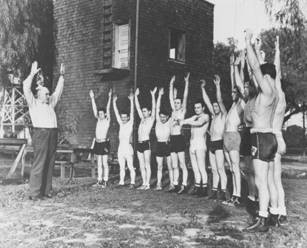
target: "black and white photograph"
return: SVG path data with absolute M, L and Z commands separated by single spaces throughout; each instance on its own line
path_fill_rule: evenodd
M 0 248 L 259 248 L 305 248 L 307 244 L 307 0 L 0 0 Z

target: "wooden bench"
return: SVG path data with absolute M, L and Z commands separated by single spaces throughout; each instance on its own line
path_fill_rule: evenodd
M 87 153 L 91 152 L 91 149 L 86 147 L 70 146 L 61 146 L 61 145 L 57 147 L 56 153 L 59 154 L 69 154 L 70 158 L 70 160 L 69 161 L 63 160 L 56 160 L 55 162 L 55 166 L 60 166 L 60 176 L 63 180 L 66 176 L 65 173 L 65 169 L 69 167 L 70 173 L 70 180 L 74 179 L 75 173 L 75 164 L 79 162 L 80 161 L 79 156 L 82 153 Z M 24 151 L 22 156 L 22 160 L 21 164 L 22 164 L 21 172 L 22 178 L 24 174 L 25 162 L 26 155 L 29 153 L 33 153 L 33 147 L 31 146 L 27 146 Z M 91 171 L 91 175 L 94 179 L 95 177 L 95 167 L 92 160 L 90 162 Z

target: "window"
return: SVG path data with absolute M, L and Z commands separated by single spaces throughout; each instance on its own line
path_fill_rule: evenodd
M 169 32 L 169 59 L 176 60 L 181 62 L 185 62 L 185 57 L 186 41 L 186 37 L 185 32 L 173 29 L 170 29 Z
M 130 37 L 130 31 L 129 24 L 124 24 L 126 25 L 114 25 L 114 32 L 113 39 L 114 37 L 113 56 L 113 67 L 116 68 L 129 68 L 129 61 L 130 53 L 129 49 Z

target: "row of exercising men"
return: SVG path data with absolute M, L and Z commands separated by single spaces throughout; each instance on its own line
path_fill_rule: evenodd
M 181 133 L 183 125 L 191 125 L 191 135 L 189 153 L 193 171 L 195 184 L 192 193 L 202 196 L 207 196 L 207 175 L 205 163 L 206 149 L 206 135 L 210 120 L 209 115 L 205 113 L 205 104 L 212 116 L 212 120 L 210 128 L 209 157 L 213 175 L 213 184 L 211 198 L 216 199 L 218 194 L 225 204 L 235 206 L 240 204 L 241 190 L 240 155 L 240 144 L 243 149 L 244 163 L 248 170 L 247 176 L 249 189 L 248 204 L 250 212 L 255 216 L 257 206 L 256 199 L 259 198 L 259 211 L 254 223 L 246 230 L 267 230 L 268 207 L 270 202 L 270 212 L 276 223 L 286 216 L 284 201 L 284 194 L 281 182 L 281 155 L 285 149 L 285 145 L 281 132 L 285 109 L 285 97 L 281 88 L 280 77 L 279 41 L 276 42 L 275 65 L 265 62 L 263 54 L 260 49 L 260 40 L 256 40 L 255 51 L 251 44 L 251 33 L 246 31 L 246 56 L 243 51 L 237 58 L 231 57 L 230 61 L 233 104 L 228 112 L 223 103 L 220 86 L 220 78 L 216 75 L 213 81 L 216 87 L 216 101 L 211 102 L 205 90 L 206 81 L 201 80 L 201 87 L 203 99 L 195 102 L 194 107 L 195 115 L 185 120 L 189 84 L 189 73 L 184 77 L 185 84 L 183 98 L 177 97 L 177 91 L 174 87 L 175 76 L 170 80 L 169 97 L 172 113 L 170 114 L 161 108 L 161 99 L 164 94 L 164 88 L 159 89 L 157 103 L 155 98 L 156 88 L 151 91 L 152 107 L 145 106 L 141 107 L 138 99 L 139 91 L 129 95 L 130 105 L 130 113 L 119 113 L 117 106 L 117 96 L 113 96 L 113 106 L 116 118 L 120 126 L 119 133 L 118 159 L 120 166 L 120 178 L 119 185 L 124 185 L 126 162 L 129 169 L 131 178 L 130 187 L 135 189 L 135 173 L 133 163 L 133 149 L 131 145 L 134 117 L 134 103 L 141 120 L 138 129 L 137 153 L 142 179 L 142 184 L 139 189 L 150 190 L 151 168 L 150 163 L 151 159 L 150 132 L 156 120 L 155 132 L 158 142 L 157 146 L 156 157 L 158 167 L 156 191 L 161 189 L 163 157 L 166 157 L 170 182 L 169 191 L 181 194 L 187 191 L 188 172 L 185 161 L 185 140 Z M 107 137 L 110 121 L 110 109 L 112 94 L 110 90 L 107 109 L 97 109 L 92 90 L 90 94 L 94 113 L 97 118 L 96 135 L 94 147 L 94 153 L 98 155 L 98 185 L 106 187 L 108 179 L 108 161 L 109 144 Z M 226 192 L 227 178 L 224 165 L 225 158 L 229 165 L 232 175 L 233 188 L 232 197 L 226 202 Z M 242 145 L 239 129 L 242 124 L 243 119 L 245 126 L 242 138 Z M 182 171 L 182 182 L 179 186 L 179 167 Z M 219 182 L 221 186 L 221 192 L 217 194 Z M 104 177 L 102 181 L 102 164 L 104 168 Z

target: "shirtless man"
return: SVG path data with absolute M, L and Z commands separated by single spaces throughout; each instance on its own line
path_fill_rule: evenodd
M 157 164 L 157 181 L 156 190 L 162 190 L 161 179 L 162 181 L 163 158 L 166 157 L 168 169 L 170 184 L 169 191 L 174 187 L 173 184 L 174 179 L 173 177 L 174 173 L 171 165 L 170 148 L 169 140 L 170 136 L 171 129 L 171 121 L 169 117 L 169 114 L 162 110 L 160 110 L 161 103 L 161 99 L 164 93 L 164 89 L 162 87 L 159 91 L 157 102 L 156 119 L 155 134 L 156 132 L 157 142 L 156 158 Z
M 130 115 L 127 113 L 119 113 L 117 106 L 117 98 L 116 94 L 113 98 L 113 106 L 116 118 L 119 125 L 120 126 L 119 131 L 119 136 L 118 159 L 120 167 L 120 178 L 119 185 L 122 186 L 124 185 L 125 175 L 125 169 L 126 161 L 130 174 L 130 178 L 131 180 L 129 188 L 134 190 L 135 186 L 135 170 L 133 164 L 133 160 L 134 152 L 131 144 L 132 140 L 132 136 L 134 119 L 134 103 L 133 105 L 134 97 L 132 93 L 129 95 L 130 105 Z
M 285 154 L 286 150 L 286 145 L 282 133 L 282 127 L 286 108 L 286 104 L 285 95 L 281 87 L 281 76 L 280 57 L 279 42 L 279 38 L 277 35 L 275 45 L 275 60 L 274 62 L 276 69 L 275 89 L 277 94 L 278 100 L 275 111 L 273 119 L 273 132 L 275 135 L 277 142 L 277 152 L 275 155 L 274 162 L 273 166 L 269 166 L 269 174 L 268 176 L 271 206 L 270 210 L 271 216 L 271 224 L 275 225 L 280 225 L 285 224 L 286 218 L 285 195 L 281 179 L 281 156 Z
M 251 136 L 252 148 L 251 150 L 255 175 L 255 183 L 258 190 L 259 200 L 259 216 L 252 225 L 249 226 L 244 230 L 249 231 L 256 231 L 265 232 L 269 229 L 267 221 L 269 202 L 268 177 L 269 164 L 274 161 L 275 154 L 277 150 L 277 143 L 275 135 L 273 133 L 273 116 L 275 109 L 277 100 L 277 96 L 274 88 L 276 75 L 275 65 L 267 63 L 260 65 L 251 43 L 252 34 L 248 29 L 245 33 L 245 37 L 248 62 L 256 79 L 260 89 L 255 101 L 255 105 L 252 112 L 252 119 L 253 125 L 251 131 Z
M 103 188 L 106 188 L 109 176 L 109 172 L 108 157 L 110 150 L 110 143 L 107 137 L 110 124 L 110 108 L 111 102 L 112 90 L 109 91 L 108 97 L 108 101 L 106 110 L 102 108 L 97 109 L 95 101 L 95 97 L 92 89 L 89 94 L 91 99 L 93 112 L 95 117 L 97 121 L 95 133 L 95 141 L 93 151 L 97 158 L 98 175 L 97 186 L 101 186 Z M 102 179 L 102 174 L 104 174 L 103 182 Z M 102 163 L 103 165 L 103 172 L 102 169 Z
M 151 169 L 150 161 L 151 163 L 150 133 L 152 128 L 155 120 L 155 113 L 156 109 L 155 94 L 157 89 L 155 86 L 154 90 L 150 91 L 152 99 L 152 107 L 151 111 L 148 107 L 144 106 L 141 109 L 138 98 L 139 93 L 139 89 L 136 90 L 135 95 L 135 102 L 137 111 L 139 116 L 141 120 L 139 125 L 138 132 L 137 154 L 139 162 L 141 173 L 143 183 L 138 189 L 146 190 L 150 189 Z
M 189 80 L 190 72 L 184 77 L 185 83 L 185 87 L 183 96 L 183 100 L 177 97 L 174 100 L 174 88 L 175 76 L 173 76 L 170 82 L 169 98 L 172 111 L 171 122 L 172 120 L 171 129 L 171 135 L 170 139 L 171 151 L 172 166 L 174 170 L 174 189 L 169 192 L 177 192 L 178 194 L 182 194 L 187 192 L 187 187 L 188 171 L 186 166 L 185 157 L 185 150 L 186 146 L 185 142 L 184 137 L 181 133 L 182 126 L 180 125 L 180 121 L 184 119 L 186 112 L 187 101 L 189 85 Z M 180 167 L 182 171 L 182 184 L 179 188 L 178 181 L 179 177 L 178 164 L 178 159 L 179 161 Z
M 222 100 L 221 94 L 220 83 L 220 77 L 215 74 L 214 83 L 216 86 L 216 93 L 217 101 L 212 104 L 206 92 L 205 87 L 206 81 L 202 80 L 201 88 L 204 101 L 208 108 L 212 116 L 212 120 L 210 128 L 209 158 L 212 170 L 213 178 L 212 193 L 209 199 L 217 200 L 217 193 L 219 182 L 221 180 L 221 190 L 220 199 L 225 202 L 226 198 L 226 194 L 227 178 L 225 171 L 224 162 L 223 139 L 227 111 Z
M 240 149 L 241 137 L 238 129 L 242 122 L 243 112 L 245 104 L 244 100 L 242 99 L 242 95 L 238 86 L 235 82 L 234 77 L 234 68 L 232 63 L 230 66 L 231 75 L 232 91 L 232 97 L 233 103 L 226 117 L 225 130 L 223 138 L 225 154 L 226 159 L 229 164 L 232 175 L 233 185 L 233 191 L 231 199 L 222 203 L 232 206 L 237 206 L 240 204 L 241 190 L 241 184 L 240 161 Z

